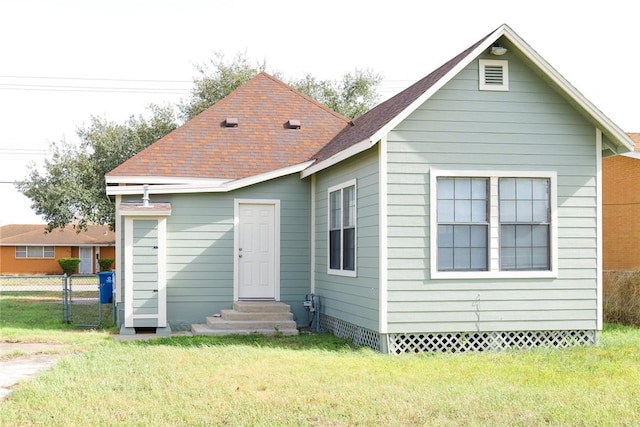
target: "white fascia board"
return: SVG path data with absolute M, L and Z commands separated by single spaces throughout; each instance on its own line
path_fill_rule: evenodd
M 438 91 L 455 76 L 484 51 L 488 49 L 502 34 L 505 26 L 503 25 L 495 31 L 455 66 L 412 103 L 397 115 L 379 130 L 371 136 L 371 140 L 379 140 L 386 135 L 403 121 L 420 106 Z
M 596 120 L 599 125 L 618 140 L 621 146 L 629 151 L 633 151 L 634 144 L 630 137 L 596 107 L 586 98 L 543 58 L 522 39 L 507 25 L 503 25 L 499 30 L 503 34 L 531 61 L 538 67 L 556 84 L 563 90 L 583 109 Z
M 299 172 L 303 170 L 313 163 L 313 161 L 309 161 L 298 164 L 253 176 L 231 181 L 207 182 L 193 182 L 186 184 L 148 184 L 149 194 L 172 194 L 218 192 L 228 192 L 284 176 Z M 144 189 L 144 185 L 135 185 L 121 186 L 107 186 L 106 191 L 107 195 L 136 195 L 143 194 Z
M 168 177 L 152 176 L 105 176 L 105 182 L 108 184 L 142 184 L 142 183 L 151 185 L 156 184 L 190 184 L 194 183 L 198 184 L 217 185 L 221 185 L 232 180 L 219 179 L 203 178 Z
M 370 138 L 355 144 L 344 150 L 337 153 L 331 157 L 316 164 L 311 167 L 303 169 L 301 173 L 301 178 L 304 178 L 338 163 L 348 158 L 367 150 L 376 144 L 378 140 L 374 140 Z

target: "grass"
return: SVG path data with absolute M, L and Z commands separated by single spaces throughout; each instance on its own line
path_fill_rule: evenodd
M 76 344 L 85 340 L 92 335 L 78 330 L 77 324 L 98 324 L 98 309 L 97 304 L 73 304 L 71 308 L 73 324 L 65 323 L 63 318 L 62 291 L 12 291 L 1 293 L 0 298 L 0 337 L 2 341 L 17 342 L 40 342 Z M 100 329 L 106 332 L 115 330 L 112 318 L 112 306 L 108 304 L 102 304 L 102 322 Z M 83 298 L 97 298 L 99 294 L 95 291 L 74 291 L 73 297 L 80 302 Z M 103 333 L 98 340 L 108 340 L 108 334 Z M 90 337 L 90 344 L 94 344 Z
M 600 346 L 499 352 L 389 356 L 353 346 L 331 335 L 303 335 L 296 337 L 177 337 L 128 342 L 98 339 L 86 344 L 87 351 L 64 356 L 57 365 L 34 380 L 21 384 L 0 406 L 0 419 L 7 425 L 293 425 L 595 425 L 639 425 L 640 418 L 640 329 L 608 325 Z M 64 331 L 58 334 L 80 334 L 84 333 Z M 92 332 L 107 337 L 107 332 Z

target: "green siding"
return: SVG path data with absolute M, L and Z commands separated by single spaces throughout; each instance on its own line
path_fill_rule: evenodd
M 308 316 L 302 305 L 305 294 L 309 293 L 310 285 L 310 180 L 300 180 L 299 175 L 295 174 L 226 193 L 208 193 L 161 195 L 151 195 L 151 202 L 171 202 L 173 212 L 167 219 L 167 319 L 173 329 L 188 329 L 192 323 L 204 323 L 205 317 L 226 309 L 230 309 L 233 302 L 234 222 L 234 199 L 280 199 L 280 235 L 281 243 L 280 274 L 280 289 L 281 301 L 291 305 L 291 310 L 300 325 L 308 323 Z
M 315 233 L 316 243 L 315 264 L 315 293 L 319 295 L 323 314 L 375 331 L 379 329 L 379 174 L 377 147 L 354 157 L 318 174 L 316 178 Z M 340 184 L 356 178 L 357 210 L 356 278 L 327 274 L 327 266 L 328 208 L 327 204 L 328 188 Z
M 478 91 L 478 61 L 473 61 L 452 80 L 392 131 L 388 137 L 388 332 L 436 332 L 568 329 L 596 329 L 597 306 L 596 293 L 597 260 L 596 255 L 596 161 L 595 128 L 511 52 L 500 58 L 509 60 L 510 91 L 506 92 Z M 430 280 L 429 173 L 430 166 L 440 169 L 556 171 L 558 178 L 558 239 L 559 277 L 555 279 Z

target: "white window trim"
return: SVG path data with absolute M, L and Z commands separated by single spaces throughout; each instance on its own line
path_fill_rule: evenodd
M 479 59 L 479 89 L 486 91 L 509 91 L 509 83 L 508 60 Z M 487 66 L 501 66 L 503 73 L 503 85 L 485 84 L 485 70 Z
M 327 264 L 327 273 L 331 275 L 336 275 L 348 277 L 357 277 L 357 261 L 358 247 L 357 243 L 358 237 L 357 217 L 358 199 L 358 191 L 356 183 L 357 179 L 353 179 L 328 188 L 327 193 L 327 256 L 326 260 Z M 354 230 L 355 228 L 354 259 L 354 270 L 332 269 L 330 267 L 330 253 L 331 249 L 330 245 L 331 209 L 330 196 L 332 192 L 346 188 L 351 186 L 354 186 L 355 207 Z M 342 251 L 345 245 L 341 244 L 341 261 L 342 259 Z M 342 207 L 341 209 L 341 216 L 342 214 Z
M 14 258 L 19 259 L 55 259 L 55 247 L 50 245 L 19 245 L 15 247 Z M 30 246 L 32 248 L 36 247 L 41 248 L 42 252 L 42 256 L 29 256 L 29 250 Z M 49 256 L 45 256 L 45 248 L 53 248 L 53 255 Z M 18 248 L 25 248 L 24 252 L 25 256 L 18 256 Z
M 512 278 L 558 278 L 558 227 L 557 204 L 557 173 L 553 171 L 488 171 L 466 170 L 439 170 L 431 167 L 430 172 L 430 275 L 431 279 L 471 279 Z M 437 271 L 437 181 L 437 177 L 485 177 L 490 179 L 489 207 L 490 205 L 488 250 L 489 254 L 488 271 Z M 550 237 L 550 259 L 551 269 L 546 271 L 533 270 L 529 271 L 500 271 L 500 255 L 499 234 L 500 230 L 498 190 L 498 179 L 503 177 L 524 178 L 548 178 L 550 182 L 550 206 L 551 214 Z

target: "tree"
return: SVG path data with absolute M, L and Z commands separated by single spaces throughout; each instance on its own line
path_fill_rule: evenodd
M 32 164 L 28 177 L 24 180 L 16 183 L 16 188 L 32 200 L 32 208 L 47 221 L 47 229 L 62 228 L 71 223 L 75 224 L 78 231 L 86 230 L 88 224 L 110 224 L 113 228 L 115 221 L 114 205 L 106 195 L 105 174 L 177 127 L 174 110 L 171 106 L 150 106 L 151 118 L 131 116 L 124 124 L 117 124 L 92 115 L 89 125 L 78 129 L 77 134 L 80 139 L 80 144 L 73 144 L 64 140 L 51 145 L 52 157 L 46 159 L 42 173 Z
M 346 73 L 341 81 L 325 80 L 319 80 L 311 74 L 307 74 L 301 79 L 289 79 L 287 83 L 301 92 L 323 104 L 335 111 L 349 118 L 354 118 L 364 113 L 374 106 L 379 96 L 376 89 L 382 80 L 382 76 L 368 69 L 357 69 L 352 73 Z M 266 62 L 252 64 L 245 54 L 237 53 L 231 63 L 227 63 L 224 56 L 220 53 L 215 53 L 213 58 L 206 63 L 196 65 L 199 76 L 194 79 L 194 86 L 190 99 L 182 102 L 179 106 L 183 119 L 187 120 L 194 117 L 230 93 L 245 82 L 249 80 L 259 73 L 266 70 Z M 284 80 L 276 71 L 274 76 Z
M 131 116 L 124 124 L 118 124 L 99 117 L 91 117 L 89 125 L 78 128 L 79 146 L 63 141 L 51 145 L 52 157 L 45 160 L 43 172 L 32 166 L 26 179 L 16 183 L 16 188 L 32 200 L 31 207 L 48 222 L 48 231 L 74 223 L 78 231 L 85 230 L 90 223 L 115 225 L 114 205 L 106 195 L 105 174 L 168 133 L 178 126 L 175 106 L 149 106 L 150 118 Z M 187 120 L 195 116 L 227 95 L 242 84 L 266 69 L 266 62 L 252 64 L 245 54 L 237 54 L 229 64 L 221 53 L 217 53 L 207 63 L 196 65 L 198 73 L 190 98 L 177 105 L 181 119 Z M 309 74 L 301 79 L 289 81 L 290 85 L 347 117 L 354 118 L 371 108 L 378 98 L 376 89 L 382 77 L 368 70 L 357 70 L 353 73 L 346 73 L 341 81 L 319 80 Z
M 310 74 L 305 75 L 302 79 L 291 81 L 289 84 L 317 101 L 326 105 L 333 110 L 349 118 L 354 118 L 364 113 L 374 106 L 379 97 L 376 89 L 382 79 L 382 76 L 368 69 L 362 70 L 356 69 L 354 73 L 346 73 L 340 81 L 322 80 L 318 81 L 315 77 Z
M 194 79 L 194 87 L 191 94 L 191 98 L 180 103 L 179 107 L 183 119 L 188 120 L 196 116 L 209 107 L 225 97 L 244 83 L 266 69 L 266 62 L 259 63 L 252 65 L 246 54 L 238 53 L 231 63 L 227 63 L 222 53 L 216 52 L 208 62 L 194 65 L 200 76 Z

